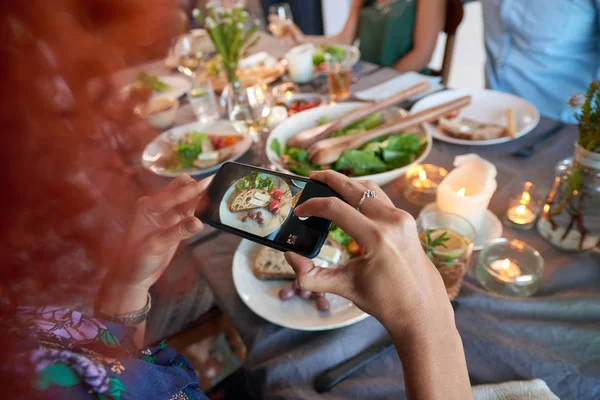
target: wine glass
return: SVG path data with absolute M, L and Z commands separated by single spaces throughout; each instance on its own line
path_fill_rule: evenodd
M 196 30 L 180 37 L 172 48 L 172 57 L 177 59 L 177 69 L 184 74 L 194 79 L 197 70 L 203 66 L 205 61 L 211 58 L 216 53 L 206 33 L 201 30 Z
M 264 131 L 267 125 L 268 118 L 271 112 L 271 99 L 265 84 L 255 84 L 257 85 L 234 89 L 227 98 L 227 109 L 230 121 L 233 126 L 238 133 L 250 135 L 255 143 L 259 143 L 261 138 L 260 133 Z
M 283 37 L 287 32 L 289 28 L 288 24 L 293 23 L 293 19 L 291 9 L 288 3 L 277 3 L 269 6 L 269 15 L 276 15 L 278 18 L 278 22 L 270 22 L 269 28 L 274 35 L 279 38 Z

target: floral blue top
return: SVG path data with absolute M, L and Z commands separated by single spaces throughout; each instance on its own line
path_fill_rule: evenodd
M 162 343 L 156 347 L 138 351 L 133 344 L 134 329 L 93 318 L 88 318 L 76 311 L 55 307 L 20 307 L 18 314 L 23 340 L 19 345 L 19 355 L 35 367 L 34 387 L 41 392 L 38 398 L 91 399 L 207 399 L 200 391 L 197 377 L 190 363 L 182 356 Z

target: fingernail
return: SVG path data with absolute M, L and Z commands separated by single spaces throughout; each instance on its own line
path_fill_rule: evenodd
M 194 219 L 189 222 L 188 222 L 186 226 L 189 232 L 196 232 L 201 230 L 203 226 L 203 225 L 199 219 L 195 218 Z
M 184 186 L 192 183 L 197 182 L 192 178 L 190 176 L 189 180 L 186 180 L 183 184 Z
M 310 171 L 309 173 L 309 177 L 311 177 L 317 174 L 319 172 L 317 171 Z

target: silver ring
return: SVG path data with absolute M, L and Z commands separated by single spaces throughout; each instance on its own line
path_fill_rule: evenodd
M 377 194 L 376 193 L 375 191 L 368 189 L 370 190 L 365 190 L 356 208 L 359 212 L 362 205 L 366 198 L 375 198 Z

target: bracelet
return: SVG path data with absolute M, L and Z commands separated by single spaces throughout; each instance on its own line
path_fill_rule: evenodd
M 116 315 L 108 315 L 103 313 L 99 311 L 96 311 L 97 316 L 103 319 L 108 320 L 112 322 L 126 326 L 135 326 L 145 321 L 148 317 L 151 307 L 151 298 L 150 293 L 147 293 L 147 302 L 145 306 L 141 309 L 137 311 L 131 313 Z

